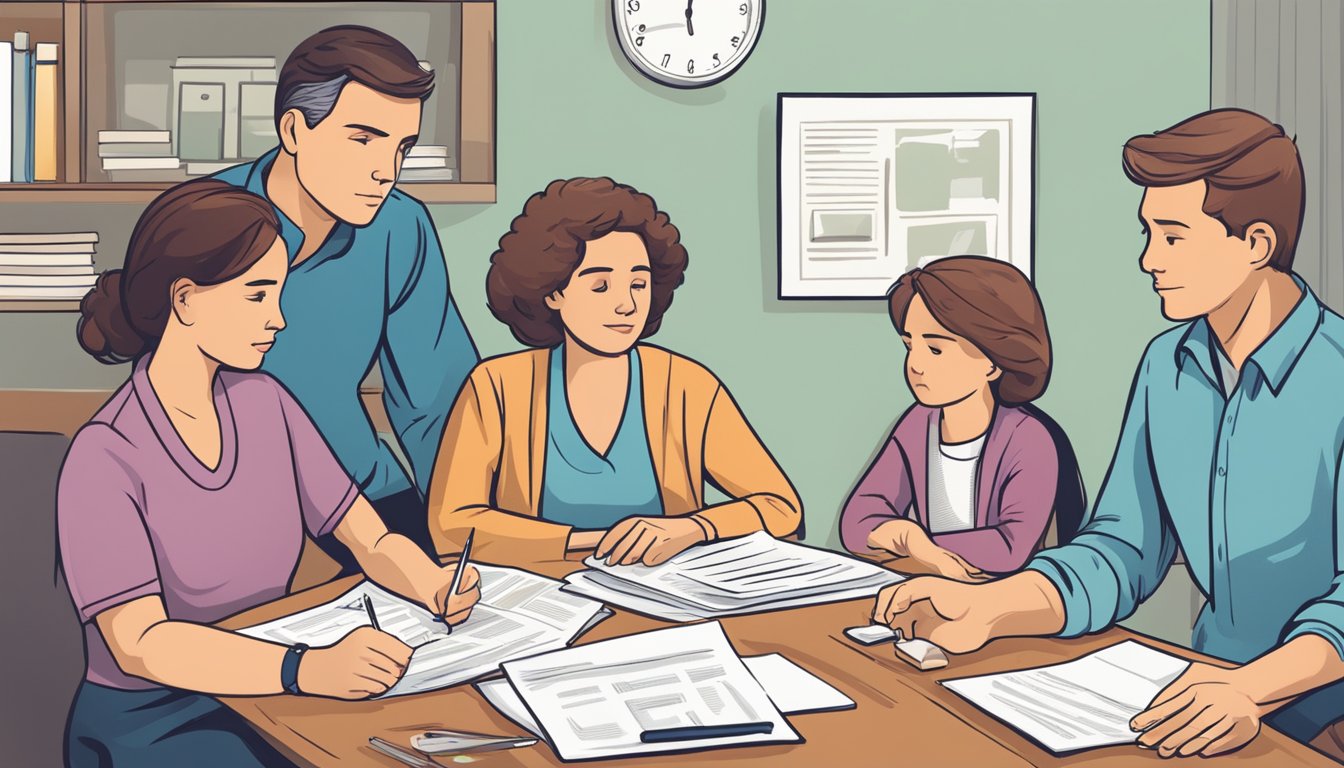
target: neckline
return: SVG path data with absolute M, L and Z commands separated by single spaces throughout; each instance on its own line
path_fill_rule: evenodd
M 569 429 L 583 447 L 588 450 L 592 456 L 606 463 L 610 463 L 609 457 L 626 431 L 632 403 L 637 393 L 636 387 L 641 385 L 639 356 L 634 346 L 626 354 L 628 358 L 628 369 L 627 390 L 622 407 L 622 413 L 616 429 L 606 450 L 601 452 L 595 449 L 586 436 L 578 426 L 568 399 L 568 389 L 565 374 L 565 343 L 550 352 L 549 385 L 557 395 Z M 552 406 L 556 405 L 552 397 Z
M 148 376 L 148 366 L 153 354 L 142 356 L 137 363 L 132 376 L 133 386 L 137 397 L 159 442 L 182 472 L 198 485 L 209 490 L 217 490 L 227 484 L 233 473 L 237 457 L 237 431 L 227 390 L 218 372 L 215 377 L 212 390 L 220 431 L 220 455 L 218 465 L 214 468 L 207 467 L 189 448 L 171 421 Z

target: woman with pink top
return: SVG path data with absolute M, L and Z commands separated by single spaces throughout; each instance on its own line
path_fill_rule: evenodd
M 110 766 L 247 766 L 288 764 L 213 697 L 290 693 L 357 699 L 383 693 L 401 677 L 412 650 L 394 636 L 363 626 L 328 647 L 285 646 L 214 628 L 211 623 L 285 594 L 307 535 L 333 534 L 355 555 L 366 576 L 454 624 L 465 620 L 479 597 L 478 574 L 469 567 L 457 594 L 450 594 L 454 568 L 436 565 L 409 539 L 389 532 L 298 404 L 276 380 L 256 370 L 284 327 L 279 298 L 290 267 L 273 208 L 258 196 L 219 181 L 194 181 L 171 189 L 149 205 L 132 234 L 124 268 L 105 271 L 81 307 L 78 337 L 83 348 L 102 362 L 133 362 L 132 375 L 74 438 L 60 475 L 57 510 L 61 564 L 85 633 L 87 669 L 67 724 L 66 764 L 75 768 Z
M 917 402 L 903 416 L 845 505 L 840 522 L 842 541 L 850 551 L 863 554 L 887 553 L 908 557 L 949 578 L 972 581 L 1019 569 L 1044 541 L 1052 513 L 1058 507 L 1060 530 L 1075 530 L 1085 505 L 1072 451 L 1056 424 L 1029 404 L 1045 391 L 1051 368 L 1051 348 L 1042 305 L 1030 282 L 1012 265 L 986 257 L 947 257 L 902 276 L 890 293 L 890 317 L 906 346 L 905 380 Z

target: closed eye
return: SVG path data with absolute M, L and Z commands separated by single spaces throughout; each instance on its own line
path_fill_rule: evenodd
M 936 347 L 931 346 L 929 347 L 931 354 L 936 356 L 941 355 L 942 351 Z
M 635 283 L 631 285 L 632 290 L 643 290 L 647 288 L 647 284 L 642 281 Z
M 371 138 L 367 136 L 356 136 L 351 139 L 363 145 L 367 145 L 371 140 Z
M 1178 237 L 1171 235 L 1166 235 L 1165 239 L 1169 246 L 1174 246 L 1175 242 L 1182 239 Z
M 263 290 L 254 294 L 247 296 L 246 299 L 251 302 L 260 303 L 265 299 L 266 294 Z
M 602 281 L 593 286 L 593 292 L 598 293 L 602 293 L 607 291 L 608 286 L 606 282 Z

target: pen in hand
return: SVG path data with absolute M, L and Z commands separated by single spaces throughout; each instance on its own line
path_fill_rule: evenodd
M 363 596 L 363 603 L 369 618 L 372 628 L 378 631 L 381 631 L 381 629 L 370 597 L 367 594 Z
M 467 568 L 474 537 L 474 527 L 468 533 L 461 553 L 456 566 L 447 597 L 442 607 L 446 614 L 434 618 L 443 624 L 448 634 L 452 634 L 452 625 L 447 620 L 446 612 L 448 608 L 448 604 L 457 593 L 460 588 L 464 574 Z

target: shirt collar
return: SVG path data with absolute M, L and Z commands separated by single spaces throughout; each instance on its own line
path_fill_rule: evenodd
M 347 250 L 354 237 L 354 228 L 343 221 L 338 220 L 333 231 L 319 250 L 306 260 L 302 266 L 310 266 Z M 244 186 L 246 190 L 257 195 L 270 202 L 265 185 L 267 175 L 281 148 L 277 146 L 260 157 L 250 165 Z M 286 245 L 289 262 L 293 262 L 304 242 L 304 232 L 276 206 L 271 203 L 280 224 L 280 235 Z
M 1303 292 L 1297 304 L 1281 324 L 1251 355 L 1246 363 L 1255 365 L 1276 397 L 1321 322 L 1322 308 L 1318 300 L 1303 280 L 1294 273 L 1293 280 Z M 1181 364 L 1181 355 L 1187 355 L 1213 383 L 1219 382 L 1218 373 L 1212 369 L 1218 349 L 1206 317 L 1201 317 L 1189 325 L 1177 349 L 1177 365 Z M 1241 376 L 1245 378 L 1247 366 L 1243 365 Z

